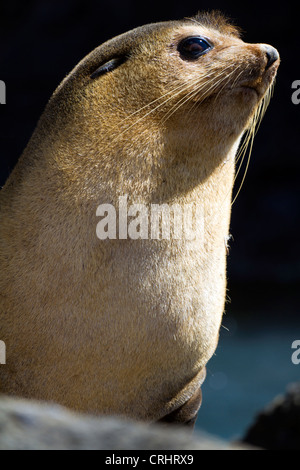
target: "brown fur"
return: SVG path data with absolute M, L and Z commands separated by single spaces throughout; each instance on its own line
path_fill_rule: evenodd
M 201 20 L 198 15 L 194 22 L 189 19 L 144 26 L 117 37 L 97 48 L 81 61 L 53 94 L 24 153 L 0 194 L 1 216 L 0 239 L 0 339 L 6 342 L 8 363 L 0 368 L 0 390 L 5 393 L 53 401 L 86 412 L 125 415 L 136 419 L 157 420 L 184 404 L 198 390 L 205 366 L 216 348 L 226 289 L 226 249 L 224 241 L 228 234 L 234 173 L 234 157 L 241 137 L 253 113 L 273 79 L 279 61 L 265 71 L 266 55 L 263 46 L 241 42 L 227 22 Z M 96 210 L 99 204 L 111 203 L 118 207 L 118 197 L 128 193 L 128 203 L 198 203 L 205 211 L 204 237 L 199 243 L 180 240 L 99 240 L 96 236 Z M 195 62 L 183 61 L 175 47 L 180 39 L 195 34 L 205 35 L 214 43 L 214 48 Z M 120 65 L 110 72 L 91 78 L 98 67 L 114 58 L 120 59 Z M 196 92 L 185 104 L 184 100 L 192 89 Z M 215 79 L 213 93 L 209 85 L 210 78 Z M 258 91 L 242 88 L 246 83 Z M 216 84 L 221 72 L 224 79 Z
M 218 10 L 214 10 L 210 12 L 200 12 L 194 17 L 190 20 L 195 21 L 201 25 L 213 29 L 215 29 L 225 35 L 230 35 L 240 37 L 241 32 L 241 28 L 233 24 L 231 20 L 224 15 L 223 13 Z

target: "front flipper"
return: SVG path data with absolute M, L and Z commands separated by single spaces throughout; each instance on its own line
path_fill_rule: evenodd
M 161 423 L 172 424 L 176 424 L 188 426 L 194 428 L 199 410 L 202 402 L 202 395 L 201 386 L 206 374 L 205 369 L 203 369 L 202 372 L 203 379 L 197 390 L 194 393 L 185 403 L 170 413 L 166 415 L 157 422 Z

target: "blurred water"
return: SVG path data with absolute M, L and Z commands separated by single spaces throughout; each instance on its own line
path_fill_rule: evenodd
M 242 437 L 249 426 L 253 423 L 256 413 L 260 411 L 274 399 L 276 395 L 284 393 L 288 384 L 293 382 L 300 381 L 300 366 L 292 363 L 291 357 L 294 350 L 290 348 L 294 340 L 300 340 L 300 321 L 286 322 L 278 324 L 270 318 L 270 322 L 263 320 L 257 315 L 256 326 L 252 322 L 225 316 L 220 333 L 220 341 L 215 354 L 209 362 L 207 368 L 207 377 L 202 388 L 203 396 L 203 402 L 198 417 L 196 427 L 226 439 L 232 439 Z

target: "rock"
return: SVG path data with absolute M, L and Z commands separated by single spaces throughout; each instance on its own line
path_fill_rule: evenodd
M 264 448 L 270 450 L 300 450 L 300 383 L 289 384 L 285 395 L 276 397 L 266 409 L 259 413 L 253 425 L 250 427 L 242 441 L 246 443 Z
M 1 396 L 0 401 L 0 450 L 135 450 L 239 450 L 244 448 L 249 449 L 244 444 L 238 444 L 234 445 L 202 432 L 192 434 L 182 427 L 154 424 L 145 424 L 112 417 L 97 417 L 79 414 L 57 405 Z

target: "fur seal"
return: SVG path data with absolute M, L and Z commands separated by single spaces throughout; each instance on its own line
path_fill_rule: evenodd
M 279 54 L 273 47 L 263 44 L 247 44 L 240 39 L 238 31 L 220 13 L 210 13 L 188 19 L 146 25 L 114 38 L 97 48 L 81 61 L 54 92 L 23 154 L 0 194 L 1 217 L 0 238 L 0 339 L 6 342 L 7 362 L 0 370 L 0 389 L 2 393 L 56 402 L 80 411 L 125 416 L 139 420 L 189 422 L 194 421 L 201 399 L 199 388 L 205 377 L 205 367 L 216 348 L 224 305 L 226 285 L 226 240 L 228 235 L 235 168 L 235 156 L 243 134 L 253 127 L 270 91 L 279 63 Z M 155 206 L 187 208 L 195 204 L 201 209 L 202 218 L 193 238 L 176 237 L 173 231 L 169 237 L 124 236 L 124 228 L 120 221 L 120 198 L 126 197 L 128 206 L 151 209 Z M 106 217 L 109 207 L 115 207 L 117 228 L 113 237 L 97 237 L 100 204 Z

